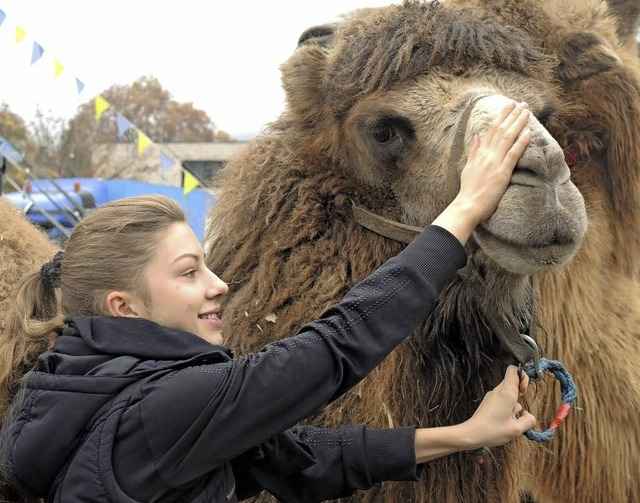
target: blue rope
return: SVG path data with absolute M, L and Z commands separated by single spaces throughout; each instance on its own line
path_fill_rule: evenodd
M 529 430 L 524 434 L 529 440 L 541 443 L 551 440 L 554 436 L 561 422 L 566 416 L 577 397 L 577 390 L 573 378 L 559 361 L 542 358 L 536 363 L 529 363 L 524 366 L 524 370 L 531 379 L 536 379 L 545 371 L 553 374 L 556 379 L 560 382 L 561 390 L 561 397 L 563 406 L 559 408 L 555 418 L 548 429 L 543 431 Z

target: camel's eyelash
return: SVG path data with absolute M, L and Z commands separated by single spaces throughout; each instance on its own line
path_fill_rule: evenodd
M 410 138 L 415 138 L 415 130 L 411 122 L 407 119 L 403 117 L 397 116 L 384 116 L 379 119 L 373 127 L 373 129 L 388 128 L 393 128 L 397 132 L 401 133 L 403 137 Z

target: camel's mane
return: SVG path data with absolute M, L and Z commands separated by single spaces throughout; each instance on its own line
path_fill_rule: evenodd
M 406 81 L 436 69 L 455 75 L 466 73 L 472 68 L 485 66 L 529 76 L 540 76 L 541 72 L 548 72 L 550 60 L 525 32 L 516 28 L 500 25 L 499 21 L 469 9 L 454 9 L 446 7 L 437 1 L 429 2 L 411 0 L 383 11 L 367 11 L 349 20 L 336 34 L 335 58 L 326 76 L 328 99 L 338 116 L 348 110 L 359 97 L 381 90 L 386 90 L 396 83 Z

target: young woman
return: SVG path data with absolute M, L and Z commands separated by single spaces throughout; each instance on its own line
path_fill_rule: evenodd
M 257 353 L 236 358 L 222 345 L 221 306 L 228 286 L 205 266 L 202 248 L 175 203 L 162 197 L 129 198 L 99 208 L 77 225 L 63 253 L 24 280 L 17 295 L 10 339 L 2 342 L 1 351 L 14 352 L 23 340 L 51 336 L 51 345 L 24 379 L 4 428 L 1 450 L 6 476 L 25 498 L 44 498 L 53 502 L 206 502 L 238 501 L 266 489 L 283 501 L 318 501 L 343 496 L 385 480 L 418 480 L 422 463 L 457 451 L 504 444 L 534 426 L 535 419 L 518 404 L 518 393 L 526 391 L 527 379 L 519 380 L 515 367 L 508 368 L 504 381 L 485 397 L 475 414 L 466 423 L 440 428 L 401 428 L 381 430 L 352 425 L 334 430 L 295 425 L 354 386 L 403 340 L 432 309 L 442 288 L 465 262 L 464 244 L 476 225 L 492 214 L 528 141 L 526 107 L 513 105 L 504 111 L 499 123 L 481 140 L 475 139 L 456 199 L 412 244 L 351 290 L 339 304 L 289 338 L 269 345 Z

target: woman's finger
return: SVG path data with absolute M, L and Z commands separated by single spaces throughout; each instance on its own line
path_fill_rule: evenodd
M 535 417 L 530 413 L 528 411 L 524 411 L 516 420 L 522 433 L 523 433 L 535 427 L 537 422 Z
M 494 131 L 489 145 L 492 149 L 500 146 L 502 141 L 509 132 L 511 127 L 517 120 L 524 109 L 518 103 L 505 118 L 498 124 L 494 127 Z
M 518 402 L 517 401 L 513 409 L 513 416 L 516 418 L 518 418 L 520 413 L 523 409 L 523 406 Z
M 496 388 L 503 390 L 508 394 L 508 396 L 512 397 L 513 401 L 517 401 L 519 381 L 518 370 L 517 366 L 509 365 L 506 370 L 503 380 Z
M 530 132 L 527 128 L 521 132 L 518 138 L 509 149 L 504 157 L 503 168 L 508 169 L 512 172 L 518 162 L 522 156 L 528 145 L 530 140 Z
M 493 125 L 489 130 L 485 136 L 485 140 L 487 144 L 491 144 L 500 126 L 513 112 L 516 108 L 516 102 L 509 102 L 501 111 Z
M 529 382 L 529 377 L 526 373 L 526 372 L 522 371 L 520 374 L 520 381 L 519 388 L 520 394 L 525 394 L 528 388 Z
M 504 134 L 502 134 L 500 138 L 496 139 L 495 147 L 498 149 L 499 155 L 505 156 L 508 151 L 525 128 L 526 128 L 530 118 L 530 111 L 521 109 L 519 114 L 514 121 L 510 123 Z

